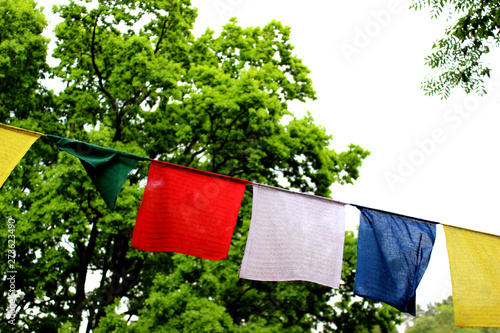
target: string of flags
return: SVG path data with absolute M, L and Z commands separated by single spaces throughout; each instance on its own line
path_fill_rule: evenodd
M 253 198 L 252 213 L 248 237 L 240 271 L 240 278 L 262 281 L 280 281 L 303 280 L 335 288 L 340 287 L 345 229 L 345 203 L 331 199 L 292 191 L 151 159 L 70 139 L 35 132 L 0 124 L 0 188 L 36 139 L 47 136 L 61 150 L 78 157 L 109 209 L 113 211 L 120 191 L 128 174 L 142 160 L 151 161 L 147 183 L 133 233 L 132 247 L 149 252 L 175 252 L 212 260 L 221 260 L 227 257 L 238 214 L 247 184 L 253 186 Z M 360 211 L 360 220 L 354 293 L 359 296 L 383 302 L 412 315 L 416 315 L 416 290 L 427 268 L 436 238 L 436 227 L 438 223 L 361 206 L 349 203 Z M 500 323 L 500 236 L 456 227 L 443 224 L 451 272 L 456 327 L 474 326 L 497 327 Z

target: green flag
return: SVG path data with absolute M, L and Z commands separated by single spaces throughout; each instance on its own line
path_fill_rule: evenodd
M 118 194 L 125 182 L 129 172 L 137 166 L 139 160 L 149 160 L 151 159 L 139 156 L 74 140 L 51 135 L 46 135 L 53 140 L 60 150 L 71 154 L 79 158 L 85 169 L 110 210 L 114 210 Z

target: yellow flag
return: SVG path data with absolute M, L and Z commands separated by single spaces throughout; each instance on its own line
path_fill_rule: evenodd
M 495 327 L 500 325 L 500 236 L 493 235 L 445 225 L 444 226 L 449 259 L 453 291 L 453 303 L 455 314 L 455 326 L 462 327 L 471 326 Z
M 12 171 L 29 149 L 34 142 L 41 136 L 45 136 L 43 134 L 18 128 L 2 124 L 0 124 L 0 187 L 1 187 Z

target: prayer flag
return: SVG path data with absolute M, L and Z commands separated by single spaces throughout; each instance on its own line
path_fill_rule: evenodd
M 357 262 L 354 291 L 357 295 L 386 303 L 401 311 L 416 315 L 416 290 L 428 265 L 436 236 L 436 224 L 432 222 L 362 207 L 356 206 L 361 212 L 357 251 Z
M 212 260 L 219 260 L 227 257 L 240 206 L 242 201 L 247 181 L 153 160 L 151 165 L 141 206 L 139 210 L 133 234 L 132 247 L 142 250 L 154 252 L 175 252 Z
M 500 236 L 483 233 L 451 226 L 443 225 L 446 237 L 446 241 L 450 265 L 453 293 L 453 304 L 455 315 L 455 325 L 459 327 L 471 326 L 494 327 L 500 326 Z
M 139 160 L 149 160 L 151 159 L 139 156 L 74 140 L 51 135 L 46 136 L 51 138 L 62 152 L 64 151 L 79 158 L 85 169 L 110 210 L 114 210 L 118 194 L 126 181 L 127 176 L 132 169 L 136 168 Z
M 258 184 L 253 185 L 253 202 L 251 222 L 246 246 L 240 272 L 240 278 L 263 281 L 283 281 L 300 280 L 312 282 L 334 288 L 338 288 L 340 282 L 345 232 L 345 205 L 327 198 L 304 194 Z
M 6 125 L 0 123 L 0 187 L 2 186 L 12 171 L 33 144 L 40 136 L 44 136 L 44 134 L 26 130 L 19 128 Z

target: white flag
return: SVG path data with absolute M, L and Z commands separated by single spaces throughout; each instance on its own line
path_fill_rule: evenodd
M 254 184 L 253 189 L 253 205 L 251 222 L 245 251 L 240 272 L 240 278 L 264 281 L 283 281 L 300 280 L 312 282 L 335 288 L 339 287 L 342 267 L 345 227 L 344 204 L 325 198 L 298 193 L 262 185 Z

